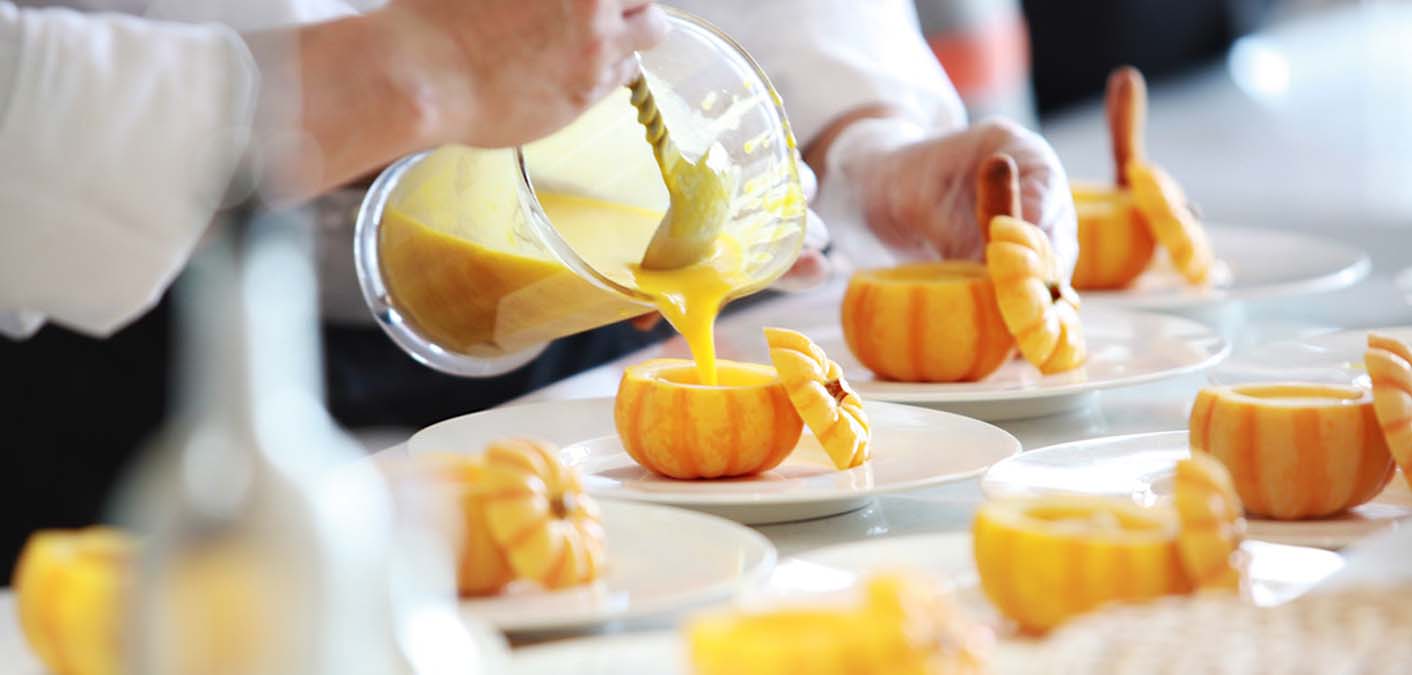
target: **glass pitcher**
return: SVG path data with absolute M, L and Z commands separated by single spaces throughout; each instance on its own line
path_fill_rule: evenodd
M 612 206 L 627 217 L 655 223 L 668 206 L 668 194 L 625 87 L 554 135 L 523 147 L 491 150 L 452 145 L 404 158 L 384 171 L 370 188 L 358 215 L 354 254 L 363 295 L 376 320 L 398 345 L 422 363 L 447 373 L 486 377 L 511 370 L 536 357 L 551 340 L 640 315 L 653 309 L 652 300 L 628 279 L 595 266 L 584 247 L 646 246 L 646 241 L 627 241 L 608 219 L 586 236 L 566 237 L 545 206 L 580 199 Z M 640 54 L 641 65 L 675 142 L 688 159 L 723 150 L 736 179 L 731 216 L 724 230 L 744 250 L 745 280 L 727 300 L 760 291 L 786 271 L 798 256 L 805 230 L 805 214 L 793 136 L 778 96 L 763 71 L 739 45 L 703 20 L 666 7 L 671 29 L 661 46 Z

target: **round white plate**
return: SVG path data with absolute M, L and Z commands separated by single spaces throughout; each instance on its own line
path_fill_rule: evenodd
M 1364 278 L 1371 269 L 1371 260 L 1365 251 L 1333 239 L 1277 230 L 1216 225 L 1207 225 L 1213 249 L 1219 263 L 1212 288 L 1195 289 L 1180 276 L 1163 255 L 1157 256 L 1152 267 L 1135 281 L 1132 287 L 1119 291 L 1089 291 L 1081 294 L 1089 304 L 1137 309 L 1183 309 L 1240 300 L 1250 300 L 1333 291 L 1351 286 Z
M 1225 385 L 1257 382 L 1294 381 L 1344 385 L 1368 386 L 1368 380 L 1363 361 L 1368 330 L 1356 330 L 1318 335 L 1301 339 L 1268 343 L 1239 352 L 1211 373 L 1211 381 Z M 1412 326 L 1372 329 L 1377 332 L 1412 343 Z
M 445 421 L 421 431 L 408 442 L 409 452 L 443 451 L 478 452 L 491 440 L 509 435 L 533 435 L 560 444 L 564 461 L 580 470 L 585 490 L 594 496 L 688 507 L 750 524 L 784 522 L 834 515 L 863 507 L 876 495 L 919 488 L 978 476 L 995 463 L 1018 453 L 1021 445 L 1012 435 L 992 425 L 945 412 L 885 403 L 865 402 L 872 429 L 872 460 L 859 467 L 845 471 L 836 470 L 815 438 L 806 430 L 796 451 L 776 469 L 756 476 L 708 481 L 681 481 L 659 476 L 639 466 L 623 451 L 613 424 L 613 399 L 585 399 L 539 403 L 491 410 Z
M 1000 621 L 980 590 L 972 559 L 970 534 L 948 533 L 878 539 L 821 549 L 781 563 L 776 580 L 789 568 L 827 570 L 831 576 L 848 575 L 853 581 L 881 568 L 905 568 L 931 574 L 953 586 L 958 598 L 976 619 L 996 626 Z M 577 640 L 519 650 L 513 654 L 511 672 L 517 675 L 545 675 L 570 672 L 592 675 L 673 675 L 689 673 L 685 646 L 677 632 L 652 633 Z M 1245 546 L 1251 557 L 1252 598 L 1259 604 L 1270 606 L 1294 598 L 1343 566 L 1342 556 L 1322 550 L 1249 541 Z M 992 655 L 992 673 L 1033 673 L 1029 641 L 1023 639 L 1001 639 Z M 808 596 L 787 590 L 753 602 L 765 604 Z M 822 593 L 834 592 L 834 588 L 823 588 Z M 1014 637 L 1000 631 L 1002 638 Z
M 616 621 L 679 612 L 726 599 L 763 584 L 775 566 L 776 553 L 772 544 L 758 532 L 720 518 L 684 510 L 621 502 L 601 503 L 609 568 L 604 576 L 593 585 L 550 592 L 528 584 L 516 584 L 497 596 L 462 600 L 461 612 L 509 633 L 576 630 Z
M 805 333 L 841 365 L 849 381 L 864 399 L 925 405 L 984 420 L 995 421 L 1040 417 L 1085 407 L 1100 390 L 1135 385 L 1204 370 L 1220 362 L 1230 351 L 1229 343 L 1204 323 L 1174 316 L 1087 307 L 1081 312 L 1090 354 L 1088 364 L 1072 372 L 1046 376 L 1018 357 L 981 382 L 969 383 L 906 383 L 881 380 L 854 358 L 845 341 L 839 321 L 840 300 L 837 293 L 821 293 L 815 299 L 772 308 L 763 320 L 769 325 L 793 329 Z M 722 326 L 717 339 L 726 358 L 762 362 L 769 358 L 758 320 Z
M 1145 313 L 1086 309 L 1081 313 L 1090 356 L 1085 366 L 1070 372 L 1046 376 L 1019 357 L 1011 361 L 983 381 L 971 383 L 908 383 L 880 380 L 851 356 L 839 328 L 818 331 L 816 341 L 843 366 L 851 384 L 866 399 L 926 404 L 990 420 L 1019 419 L 1057 413 L 1084 406 L 1091 394 L 1100 390 L 1135 385 L 1204 370 L 1223 360 L 1230 351 L 1229 343 L 1204 324 L 1184 318 Z
M 1173 469 L 1177 461 L 1189 456 L 1187 431 L 1174 431 L 1094 439 L 1057 445 L 1028 452 L 997 464 L 982 478 L 981 489 L 989 497 L 1069 493 L 1131 497 L 1140 503 L 1150 504 L 1170 494 Z M 1248 536 L 1263 541 L 1326 548 L 1342 548 L 1380 530 L 1412 517 L 1412 494 L 1402 476 L 1398 474 L 1383 493 L 1370 502 L 1340 515 L 1318 520 L 1284 521 L 1248 518 Z
M 980 588 L 972 551 L 972 539 L 970 533 L 943 533 L 884 538 L 827 547 L 799 555 L 795 559 L 781 563 L 781 568 L 799 562 L 862 575 L 887 567 L 913 569 L 935 575 L 953 586 L 961 599 L 978 612 L 993 613 Z M 1341 555 L 1320 549 L 1252 541 L 1242 545 L 1250 557 L 1250 574 L 1252 601 L 1265 606 L 1280 604 L 1296 597 L 1341 568 L 1344 563 Z

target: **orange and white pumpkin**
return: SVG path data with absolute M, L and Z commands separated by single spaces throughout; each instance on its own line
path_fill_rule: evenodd
M 1365 364 L 1371 379 L 1375 413 L 1390 451 L 1402 470 L 1404 479 L 1412 486 L 1412 346 L 1391 337 L 1373 333 L 1368 336 L 1368 349 L 1365 355 Z
M 1087 357 L 1083 327 L 1078 315 L 1078 297 L 1062 279 L 1047 237 L 1037 228 L 1023 221 L 1005 216 L 997 216 L 990 224 L 990 241 L 986 249 L 987 263 L 1002 318 L 1026 359 L 1046 374 L 1069 371 L 1082 365 Z
M 1198 587 L 1239 590 L 1242 585 L 1244 562 L 1239 550 L 1245 534 L 1245 524 L 1243 508 L 1229 473 L 1219 461 L 1205 453 L 1198 453 L 1177 463 L 1174 479 L 1173 502 L 1180 524 L 1178 546 L 1187 575 Z
M 1249 513 L 1279 519 L 1315 518 L 1334 514 L 1365 503 L 1379 494 L 1392 478 L 1395 466 L 1374 411 L 1373 397 L 1369 391 L 1353 387 L 1292 383 L 1288 384 L 1260 384 L 1206 388 L 1197 395 L 1190 417 L 1190 444 L 1193 452 L 1207 452 L 1219 459 L 1231 473 L 1237 493 Z
M 412 486 L 397 486 L 421 498 L 447 498 L 451 503 L 453 525 L 447 528 L 457 539 L 457 585 L 461 595 L 478 596 L 497 593 L 516 580 L 529 580 L 551 590 L 595 581 L 605 564 L 604 538 L 596 502 L 583 492 L 576 472 L 561 462 L 553 446 L 529 439 L 510 439 L 490 444 L 481 455 L 454 453 L 423 453 L 385 467 L 395 482 L 411 479 Z M 446 514 L 433 510 L 420 515 L 438 519 Z
M 1125 499 L 1071 496 L 1048 496 L 1036 498 L 997 500 L 982 505 L 973 521 L 973 554 L 984 594 L 1002 613 L 1028 632 L 1044 632 L 1071 618 L 1111 602 L 1145 600 L 1192 590 L 1178 547 L 1178 521 L 1172 509 L 1143 507 Z
M 55 675 L 109 675 L 121 672 L 124 663 L 122 625 L 136 563 L 136 545 L 132 538 L 119 531 L 100 526 L 72 531 L 40 531 L 30 536 L 18 558 L 13 584 L 20 628 L 35 656 Z
M 662 475 L 679 479 L 721 478 L 761 473 L 777 466 L 795 449 L 804 425 L 774 367 L 725 361 L 718 362 L 718 385 L 700 385 L 694 362 L 685 359 L 655 359 L 628 367 L 621 379 L 615 403 L 615 424 L 624 449 L 639 464 Z
M 1083 186 L 1075 184 L 1073 191 L 1078 220 L 1079 254 L 1072 278 L 1073 287 L 1080 290 L 1115 290 L 1127 287 L 1146 270 L 1155 254 L 1156 242 L 1148 225 L 1137 210 L 1130 192 L 1125 189 L 1096 186 Z
M 881 378 L 909 382 L 940 382 L 979 381 L 990 375 L 1013 356 L 1015 345 L 1002 320 L 995 298 L 995 291 L 983 264 L 956 261 L 913 264 L 856 273 L 850 281 L 843 300 L 841 320 L 845 339 L 855 358 Z
M 840 470 L 856 467 L 867 461 L 870 455 L 870 425 L 861 400 L 844 379 L 841 367 L 807 337 L 795 331 L 766 327 L 764 331 L 771 358 L 792 405 Z
M 604 535 L 597 503 L 584 493 L 577 472 L 561 462 L 554 447 L 524 438 L 491 443 L 483 455 L 484 473 L 477 489 L 491 537 L 501 550 L 517 578 L 531 580 L 550 590 L 588 583 L 598 578 L 605 564 Z
M 1134 159 L 1125 167 L 1135 204 L 1157 239 L 1166 250 L 1174 266 L 1188 282 L 1194 285 L 1206 285 L 1209 281 L 1215 260 L 1206 231 L 1193 212 L 1180 185 L 1159 166 Z
M 751 611 L 729 610 L 696 618 L 684 630 L 693 672 L 699 675 L 861 675 L 869 674 L 906 675 L 977 675 L 986 671 L 986 652 L 992 638 L 989 631 L 960 612 L 943 588 L 925 577 L 898 572 L 871 578 L 857 600 Z

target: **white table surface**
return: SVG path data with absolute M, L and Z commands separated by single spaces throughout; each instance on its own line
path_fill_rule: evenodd
M 1179 178 L 1210 220 L 1234 224 L 1282 228 L 1337 237 L 1368 249 L 1375 265 L 1369 278 L 1354 288 L 1314 297 L 1265 301 L 1228 309 L 1218 320 L 1239 351 L 1269 340 L 1336 330 L 1412 323 L 1412 94 L 1412 50 L 1406 49 L 1405 36 L 1412 33 L 1412 8 L 1372 2 L 1287 26 L 1242 47 L 1252 68 L 1220 66 L 1152 89 L 1148 153 Z M 814 521 L 760 527 L 784 556 L 830 544 L 903 534 L 965 530 L 980 498 L 977 480 L 879 499 L 872 506 L 853 513 Z M 1085 438 L 1184 428 L 1188 405 L 1206 376 L 1193 375 L 1147 385 L 1101 392 L 1094 408 L 1079 413 L 999 424 L 1019 438 L 1026 449 Z M 1075 177 L 1104 178 L 1110 175 L 1107 138 L 1100 106 L 1094 102 L 1054 119 L 1044 130 Z M 646 354 L 635 354 L 527 395 L 520 402 L 613 395 L 623 364 L 639 360 Z M 0 671 L 25 675 L 42 672 L 22 645 L 9 593 L 0 594 Z M 722 321 L 739 326 L 763 326 L 779 304 L 801 301 L 787 296 L 729 316 Z

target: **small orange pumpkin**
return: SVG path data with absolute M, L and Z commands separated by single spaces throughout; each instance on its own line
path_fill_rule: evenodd
M 1077 313 L 1079 298 L 1059 272 L 1059 265 L 1046 235 L 1036 227 L 1012 215 L 997 214 L 988 223 L 989 242 L 985 249 L 986 266 L 995 289 L 1000 314 L 1009 332 L 1015 339 L 1021 354 L 1044 374 L 1064 372 L 1082 366 L 1087 356 L 1083 328 Z M 1009 192 L 1018 206 L 1019 183 L 1018 170 L 1012 159 L 1004 155 L 995 155 L 982 170 L 981 192 Z
M 583 492 L 577 472 L 561 462 L 553 446 L 526 439 L 513 439 L 490 444 L 483 456 L 484 473 L 482 482 L 477 486 L 486 522 L 493 538 L 518 578 L 532 580 L 549 590 L 588 583 L 598 578 L 605 564 L 604 536 L 598 504 Z
M 122 620 L 135 569 L 136 543 L 125 533 L 105 527 L 92 527 L 73 531 L 50 530 L 37 532 L 30 536 L 19 556 L 13 581 L 20 628 L 34 653 L 50 672 L 60 675 L 110 675 L 122 672 L 123 659 Z
M 1154 164 L 1133 160 L 1127 165 L 1126 172 L 1131 183 L 1134 202 L 1153 232 L 1156 238 L 1167 251 L 1175 267 L 1189 283 L 1202 286 L 1209 282 L 1215 260 L 1206 231 L 1193 212 L 1181 187 L 1169 174 Z
M 1045 632 L 1073 617 L 1114 601 L 1136 601 L 1189 592 L 1192 586 L 1183 567 L 1178 547 L 1178 521 L 1172 509 L 1143 507 L 1127 499 L 1062 495 L 990 501 L 980 507 L 973 522 L 973 553 L 983 592 L 1002 613 L 1030 632 Z
M 867 461 L 870 455 L 870 425 L 861 400 L 848 384 L 839 365 L 828 358 L 822 349 L 801 333 L 784 329 L 766 327 L 764 331 L 772 361 L 793 406 L 840 470 L 856 467 Z
M 1177 463 L 1174 479 L 1173 501 L 1180 523 L 1178 546 L 1188 577 L 1199 587 L 1237 590 L 1241 587 L 1243 568 L 1239 548 L 1244 538 L 1246 524 L 1243 515 L 1243 508 L 1229 473 L 1219 461 L 1207 454 L 1197 453 Z
M 997 308 L 994 289 L 985 267 L 975 262 L 922 263 L 860 272 L 852 276 L 843 300 L 841 321 L 846 342 L 857 360 L 884 379 L 913 382 L 979 381 L 990 375 L 1013 356 L 1015 346 Z
M 761 473 L 777 466 L 795 449 L 804 425 L 773 367 L 727 361 L 718 362 L 718 385 L 700 385 L 694 362 L 680 359 L 653 359 L 627 368 L 620 382 L 614 409 L 615 424 L 624 449 L 639 464 L 662 475 L 679 479 L 719 478 Z
M 1124 189 L 1074 185 L 1073 192 L 1078 220 L 1079 253 L 1072 279 L 1073 287 L 1080 290 L 1115 290 L 1127 287 L 1146 270 L 1155 254 L 1156 242 L 1148 225 L 1137 210 L 1130 192 Z
M 596 502 L 583 492 L 576 472 L 561 462 L 552 445 L 525 439 L 512 439 L 491 443 L 482 454 L 424 453 L 388 467 L 394 479 L 409 477 L 417 481 L 416 489 L 447 489 L 456 506 L 457 584 L 461 595 L 476 596 L 498 593 L 516 579 L 529 580 L 551 590 L 595 581 L 604 566 L 603 534 Z
M 1219 459 L 1232 474 L 1236 490 L 1248 513 L 1287 520 L 1327 516 L 1363 504 L 1377 496 L 1393 477 L 1395 466 L 1375 415 L 1372 393 L 1355 387 L 1291 383 L 1211 387 L 1199 391 L 1190 416 L 1190 444 L 1193 452 L 1207 452 Z
M 1412 347 L 1392 337 L 1371 333 L 1368 337 L 1368 349 L 1365 356 L 1365 364 L 1371 379 L 1375 412 L 1390 451 L 1402 470 L 1404 479 L 1412 486 Z

